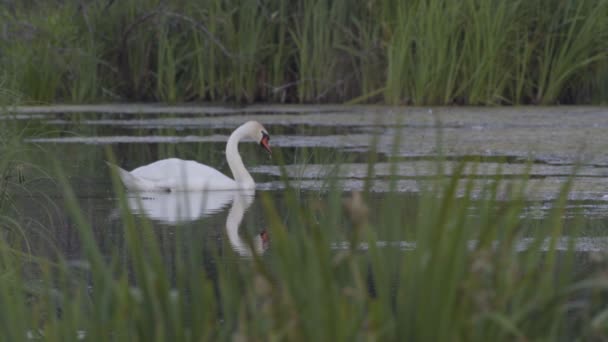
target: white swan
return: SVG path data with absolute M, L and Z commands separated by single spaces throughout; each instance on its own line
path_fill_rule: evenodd
M 255 189 L 255 182 L 245 167 L 238 151 L 238 142 L 244 138 L 251 138 L 257 142 L 270 153 L 269 136 L 265 128 L 259 123 L 255 121 L 249 121 L 240 126 L 230 135 L 226 147 L 226 158 L 234 178 L 230 178 L 213 168 L 195 161 L 173 158 L 161 160 L 137 168 L 130 172 L 111 164 L 117 171 L 125 187 L 131 191 L 190 191 L 215 190 Z
M 254 236 L 250 242 L 240 237 L 239 228 L 245 212 L 253 202 L 255 195 L 255 190 L 234 190 L 229 191 L 187 192 L 171 192 L 133 193 L 128 198 L 128 206 L 131 212 L 137 215 L 144 215 L 153 220 L 167 225 L 177 225 L 197 220 L 212 215 L 221 211 L 232 201 L 232 206 L 228 213 L 225 224 L 228 240 L 233 250 L 238 254 L 244 257 L 250 257 L 254 254 L 262 255 L 268 247 L 268 235 L 265 230 Z

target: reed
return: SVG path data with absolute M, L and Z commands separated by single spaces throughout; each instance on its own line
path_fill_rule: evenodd
M 605 22 L 603 18 L 608 11 L 608 3 L 602 2 L 592 4 L 588 3 L 565 2 L 557 6 L 555 14 L 551 17 L 542 17 L 543 21 L 539 28 L 543 30 L 542 32 L 534 32 L 534 36 L 542 37 L 543 41 L 539 44 L 542 51 L 539 55 L 539 60 L 536 101 L 544 104 L 554 103 L 564 90 L 566 82 L 573 79 L 573 75 L 586 69 L 588 65 L 592 64 L 596 61 L 605 60 L 607 56 L 606 50 L 601 47 L 608 38 L 608 28 L 603 24 L 598 24 Z M 530 11 L 537 13 L 544 10 L 543 7 L 532 7 Z M 537 6 L 543 6 L 539 2 Z
M 466 16 L 463 25 L 463 30 L 468 33 L 464 37 L 462 44 L 462 58 L 463 64 L 458 79 L 466 79 L 466 82 L 459 83 L 455 92 L 456 96 L 466 98 L 466 102 L 473 104 L 495 104 L 517 102 L 504 95 L 508 93 L 508 88 L 512 82 L 515 66 L 509 53 L 518 39 L 514 31 L 517 27 L 512 24 L 518 22 L 519 18 L 521 2 L 516 1 L 509 4 L 496 1 L 468 1 L 465 7 Z M 521 51 L 518 55 L 523 53 L 525 58 L 526 51 Z
M 427 105 L 446 104 L 569 104 L 606 103 L 605 73 L 608 47 L 607 0 L 594 0 L 585 2 L 546 0 L 531 2 L 517 1 L 508 5 L 501 1 L 470 0 L 454 3 L 439 0 L 402 2 L 390 0 L 355 3 L 323 0 L 281 1 L 232 0 L 191 3 L 175 0 L 161 2 L 153 1 L 34 1 L 5 3 L 1 6 L 0 67 L 3 72 L 3 89 L 22 94 L 27 100 L 37 102 L 90 102 L 122 100 L 175 102 L 192 101 L 250 102 L 356 102 Z

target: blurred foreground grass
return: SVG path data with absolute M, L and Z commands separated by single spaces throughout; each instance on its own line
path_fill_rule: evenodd
M 288 208 L 289 220 L 282 216 L 277 200 L 263 192 L 259 193 L 271 238 L 272 258 L 256 255 L 248 262 L 232 263 L 216 257 L 213 275 L 204 265 L 206 261 L 196 241 L 181 239 L 171 265 L 165 262 L 149 221 L 136 220 L 128 209 L 122 188 L 114 179 L 127 253 L 126 258 L 102 254 L 88 222 L 59 164 L 52 173 L 61 188 L 84 252 L 84 259 L 76 262 L 59 253 L 53 258 L 44 258 L 27 248 L 27 238 L 19 228 L 20 213 L 9 205 L 13 191 L 23 191 L 15 161 L 19 161 L 20 138 L 5 128 L 0 146 L 0 189 L 2 193 L 0 231 L 0 334 L 3 340 L 41 339 L 47 341 L 92 340 L 141 341 L 260 340 L 320 341 L 335 340 L 562 340 L 606 338 L 608 330 L 606 259 L 596 258 L 595 267 L 581 267 L 574 249 L 557 250 L 559 238 L 576 237 L 578 220 L 565 220 L 564 210 L 571 184 L 565 182 L 547 217 L 530 232 L 524 222 L 526 178 L 507 187 L 499 173 L 489 179 L 481 193 L 474 191 L 474 179 L 460 177 L 465 162 L 450 175 L 433 179 L 423 191 L 414 218 L 392 190 L 382 199 L 377 212 L 369 212 L 370 193 L 364 192 L 345 196 L 336 182 L 328 181 L 327 196 L 306 198 L 288 186 L 280 206 Z M 535 239 L 523 249 L 519 242 L 524 237 Z M 336 236 L 336 227 L 343 227 Z

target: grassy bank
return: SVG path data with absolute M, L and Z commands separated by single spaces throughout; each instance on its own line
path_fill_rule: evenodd
M 20 228 L 28 220 L 10 206 L 0 205 L 0 335 L 2 340 L 19 341 L 28 337 L 48 341 L 85 340 L 148 341 L 196 341 L 287 340 L 291 341 L 364 340 L 474 340 L 485 341 L 602 339 L 608 334 L 605 306 L 607 261 L 604 254 L 581 262 L 573 251 L 558 251 L 557 239 L 577 235 L 577 219 L 565 220 L 564 209 L 571 184 L 566 182 L 556 200 L 546 204 L 554 208 L 543 221 L 528 225 L 524 194 L 526 181 L 512 183 L 498 174 L 488 179 L 482 193 L 474 192 L 476 179 L 460 177 L 464 164 L 450 176 L 428 179 L 416 208 L 407 207 L 390 192 L 370 209 L 371 193 L 345 196 L 336 182 L 328 182 L 327 196 L 309 195 L 288 188 L 280 204 L 263 192 L 258 192 L 271 241 L 270 254 L 237 263 L 201 253 L 200 242 L 176 229 L 174 256 L 163 257 L 161 244 L 149 221 L 132 216 L 119 183 L 114 186 L 120 214 L 125 251 L 104 254 L 78 201 L 60 166 L 52 172 L 70 212 L 70 224 L 77 228 L 84 259 L 74 261 L 59 253 L 48 259 L 27 248 L 27 237 Z M 0 144 L 3 195 L 6 200 L 29 185 L 20 183 L 13 161 L 27 154 L 16 153 L 21 146 L 11 130 L 0 128 L 9 144 Z M 522 249 L 519 241 L 524 238 L 538 238 Z M 280 164 L 282 157 L 280 148 L 273 159 Z
M 0 7 L 0 94 L 10 93 L 32 102 L 157 101 L 171 102 L 194 101 L 239 102 L 359 102 L 399 104 L 595 104 L 608 102 L 608 0 L 466 1 L 417 0 L 413 1 L 382 0 L 353 2 L 344 0 L 259 1 L 253 0 L 203 2 L 135 0 L 117 1 L 49 1 L 4 1 Z

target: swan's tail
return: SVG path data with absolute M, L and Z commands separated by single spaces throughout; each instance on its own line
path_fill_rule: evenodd
M 131 191 L 153 191 L 156 189 L 155 185 L 151 182 L 145 179 L 140 178 L 121 168 L 116 165 L 106 162 L 109 167 L 117 172 L 122 182 L 127 189 Z

